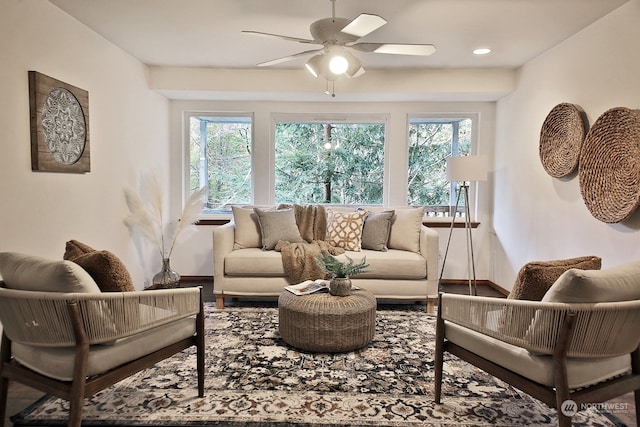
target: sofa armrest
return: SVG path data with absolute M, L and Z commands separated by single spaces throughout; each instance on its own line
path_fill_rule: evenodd
M 214 274 L 214 278 L 218 276 L 224 276 L 224 260 L 227 254 L 233 251 L 235 238 L 235 223 L 229 221 L 229 223 L 213 228 L 213 254 Z
M 427 262 L 427 280 L 438 280 L 439 271 L 439 235 L 437 231 L 422 224 L 420 234 L 420 252 Z

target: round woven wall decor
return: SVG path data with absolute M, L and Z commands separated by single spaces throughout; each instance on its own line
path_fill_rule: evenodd
M 640 113 L 622 106 L 606 111 L 596 120 L 583 143 L 579 165 L 579 180 L 582 197 L 586 206 L 594 217 L 606 223 L 616 223 L 624 220 L 630 216 L 640 204 Z
M 573 104 L 567 103 L 562 103 L 555 106 L 550 112 L 543 123 L 540 134 L 539 151 L 541 163 L 548 174 L 557 178 L 564 177 L 575 171 L 578 164 L 581 149 L 586 133 L 584 114 L 580 108 Z

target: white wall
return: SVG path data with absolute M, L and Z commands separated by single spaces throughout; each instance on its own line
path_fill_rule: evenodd
M 125 262 L 139 288 L 160 268 L 161 261 L 146 243 L 136 244 L 122 220 L 127 212 L 122 188 L 136 182 L 141 171 L 156 170 L 168 189 L 168 100 L 148 89 L 146 67 L 142 64 L 48 2 L 40 0 L 3 0 L 0 16 L 0 91 L 3 95 L 0 105 L 0 186 L 0 251 L 19 251 L 56 259 L 62 259 L 66 240 L 77 239 L 99 249 L 109 249 Z M 31 172 L 28 70 L 34 70 L 87 90 L 89 94 L 91 173 L 84 174 Z
M 636 213 L 627 222 L 611 225 L 600 222 L 591 215 L 582 201 L 577 174 L 569 179 L 555 179 L 546 174 L 539 160 L 538 147 L 540 130 L 545 117 L 555 105 L 564 102 L 580 105 L 587 114 L 590 125 L 604 112 L 610 108 L 622 106 L 634 109 L 640 108 L 640 52 L 635 41 L 640 40 L 640 0 L 633 0 L 521 68 L 516 91 L 500 100 L 497 104 L 494 211 L 492 240 L 491 244 L 494 273 L 493 280 L 509 290 L 518 270 L 525 262 L 585 255 L 597 255 L 603 258 L 603 268 L 640 258 L 640 214 Z
M 183 111 L 218 111 L 253 112 L 255 132 L 254 147 L 254 169 L 260 178 L 254 183 L 255 203 L 260 204 L 274 203 L 272 196 L 273 171 L 269 172 L 273 146 L 271 135 L 271 113 L 361 113 L 380 114 L 388 116 L 387 129 L 388 170 L 391 175 L 385 206 L 401 206 L 406 204 L 408 118 L 410 114 L 430 113 L 434 114 L 479 113 L 478 153 L 493 158 L 495 102 L 366 103 L 326 102 L 317 103 L 289 102 L 257 102 L 185 101 L 171 101 L 170 118 L 172 149 L 171 163 L 173 216 L 177 218 L 180 214 L 182 191 L 180 185 L 184 167 L 184 150 L 181 154 L 175 147 L 183 141 Z M 186 275 L 209 276 L 213 274 L 211 235 L 212 226 L 202 226 L 199 233 L 177 246 L 172 259 L 172 266 L 181 273 Z M 489 231 L 491 222 L 492 184 L 491 180 L 481 183 L 477 202 L 477 218 L 482 224 L 474 232 L 474 247 L 476 255 L 476 270 L 478 279 L 486 279 L 490 277 Z M 464 230 L 455 229 L 446 266 L 444 278 L 467 278 Z M 441 253 L 444 254 L 449 228 L 439 228 Z

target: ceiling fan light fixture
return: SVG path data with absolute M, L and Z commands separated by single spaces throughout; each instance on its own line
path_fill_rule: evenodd
M 331 57 L 329 61 L 329 71 L 335 75 L 340 75 L 345 73 L 349 67 L 349 61 L 342 55 L 338 54 Z
M 308 60 L 305 64 L 306 69 L 316 78 L 322 73 L 322 68 L 323 54 L 313 56 L 310 60 Z

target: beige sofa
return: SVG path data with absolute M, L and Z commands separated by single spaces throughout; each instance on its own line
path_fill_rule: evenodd
M 354 285 L 369 290 L 380 300 L 403 300 L 426 301 L 428 312 L 432 312 L 438 291 L 438 233 L 422 224 L 422 210 L 414 208 L 388 208 L 394 210 L 389 232 L 386 250 L 363 249 L 359 251 L 348 250 L 336 258 L 343 259 L 348 256 L 358 263 L 364 256 L 371 270 L 351 278 Z M 214 288 L 218 308 L 224 308 L 224 297 L 277 297 L 284 287 L 294 283 L 285 273 L 281 252 L 274 250 L 263 250 L 260 246 L 261 230 L 258 218 L 253 214 L 250 206 L 245 208 L 243 220 L 234 209 L 234 221 L 215 228 L 213 232 Z M 381 207 L 370 209 L 382 211 Z

